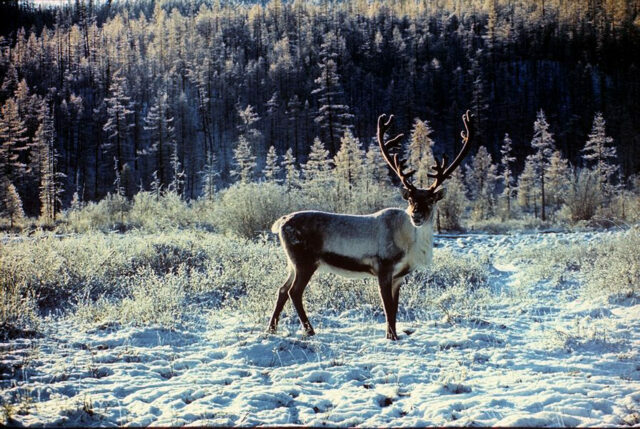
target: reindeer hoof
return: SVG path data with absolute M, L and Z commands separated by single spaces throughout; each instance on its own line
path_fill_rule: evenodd
M 315 335 L 315 331 L 312 329 L 307 329 L 306 331 L 305 329 L 304 335 L 307 336 L 313 336 Z
M 386 335 L 386 339 L 389 339 L 393 341 L 397 341 L 398 339 L 397 335 L 393 333 L 387 333 Z

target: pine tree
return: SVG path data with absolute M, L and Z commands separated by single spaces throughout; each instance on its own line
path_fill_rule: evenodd
M 129 96 L 125 78 L 119 69 L 114 75 L 109 90 L 110 97 L 105 98 L 107 109 L 107 121 L 102 128 L 107 134 L 110 144 L 105 146 L 104 149 L 109 149 L 113 148 L 115 159 L 117 159 L 121 172 L 129 158 L 128 142 L 130 131 L 133 125 L 131 122 L 132 106 L 131 97 Z
M 372 210 L 385 205 L 385 201 L 388 196 L 389 186 L 389 178 L 388 169 L 384 161 L 378 144 L 374 140 L 370 144 L 365 156 L 363 169 L 362 180 L 360 187 L 362 194 L 361 202 L 364 206 L 363 209 Z
M 279 177 L 281 173 L 281 169 L 279 165 L 278 158 L 276 151 L 274 146 L 270 146 L 269 150 L 268 150 L 264 168 L 263 169 L 263 175 L 266 182 L 277 183 L 280 181 Z
M 316 137 L 311 147 L 307 161 L 302 167 L 304 178 L 302 185 L 304 192 L 313 199 L 318 202 L 322 200 L 327 201 L 327 197 L 333 188 L 332 184 L 333 178 L 331 174 L 331 161 L 329 157 L 329 152 L 319 138 Z
M 125 193 L 125 191 L 122 185 L 122 177 L 118 159 L 114 157 L 114 172 L 115 176 L 113 185 L 114 185 L 115 194 L 119 197 L 123 198 Z
M 153 171 L 152 175 L 152 179 L 150 185 L 150 193 L 154 196 L 155 200 L 155 201 L 159 201 L 160 198 L 162 194 L 163 188 L 159 178 L 158 175 L 157 171 Z
M 300 147 L 300 143 L 303 138 L 301 127 L 303 105 L 300 101 L 297 95 L 294 94 L 287 104 L 287 108 L 285 113 L 289 124 L 288 128 L 292 135 L 292 146 L 296 155 L 299 156 L 301 152 Z
M 181 196 L 183 191 L 185 174 L 179 157 L 178 150 L 177 142 L 174 141 L 171 147 L 170 163 L 172 176 L 172 179 L 168 187 L 169 192 L 173 192 Z
M 353 193 L 354 189 L 361 181 L 363 170 L 363 155 L 360 143 L 358 139 L 354 137 L 350 130 L 346 130 L 341 140 L 341 144 L 340 149 L 334 158 L 335 168 L 333 172 L 336 180 L 337 190 L 339 201 L 346 211 L 353 209 Z
M 34 144 L 34 149 L 31 154 L 32 164 L 38 165 L 39 184 L 40 190 L 41 216 L 46 222 L 53 223 L 59 202 L 59 196 L 61 192 L 60 180 L 65 176 L 57 171 L 57 154 L 54 146 L 56 137 L 56 133 L 54 125 L 54 119 L 51 114 L 49 107 L 46 102 L 42 104 L 39 120 L 40 120 L 40 125 L 35 135 Z
M 7 177 L 0 178 L 0 212 L 3 217 L 8 217 L 10 221 L 10 228 L 14 228 L 16 222 L 24 217 L 24 213 L 22 207 L 22 201 L 14 185 L 9 181 Z
M 17 104 L 13 98 L 9 98 L 0 109 L 0 170 L 5 177 L 11 182 L 21 177 L 21 174 L 26 171 L 26 164 L 20 159 L 21 155 L 27 148 L 28 139 L 26 126 L 20 116 Z
M 474 118 L 474 131 L 480 144 L 486 143 L 487 113 L 489 106 L 487 102 L 485 85 L 485 79 L 482 66 L 480 64 L 480 60 L 483 56 L 482 50 L 478 50 L 473 58 L 471 68 L 469 72 L 470 76 L 472 92 L 471 103 L 471 112 Z
M 416 170 L 416 174 L 413 176 L 416 186 L 421 187 L 427 187 L 431 180 L 427 175 L 432 172 L 431 167 L 435 165 L 435 161 L 432 148 L 434 143 L 430 136 L 433 131 L 428 122 L 416 118 L 413 125 L 410 138 L 408 160 L 409 170 Z
M 486 219 L 493 215 L 495 206 L 494 195 L 497 178 L 497 168 L 493 161 L 491 156 L 484 146 L 480 146 L 476 155 L 472 157 L 470 162 L 465 169 L 465 179 L 472 203 L 472 217 L 476 220 Z
M 325 39 L 321 49 L 320 76 L 314 80 L 317 86 L 311 93 L 318 95 L 318 101 L 319 107 L 318 114 L 314 119 L 324 133 L 331 152 L 335 153 L 338 139 L 346 130 L 351 128 L 354 115 L 349 112 L 349 106 L 343 103 L 344 93 L 341 85 L 336 63 L 337 54 L 335 51 L 335 44 L 333 40 L 334 35 L 330 32 L 325 35 Z
M 234 151 L 234 163 L 235 165 L 231 172 L 231 176 L 243 183 L 247 183 L 251 181 L 253 177 L 254 168 L 256 167 L 256 157 L 254 156 L 248 141 L 242 134 L 239 138 L 238 144 Z
M 201 172 L 203 187 L 204 198 L 209 201 L 212 201 L 214 198 L 216 190 L 216 181 L 220 174 L 216 166 L 216 158 L 214 153 L 210 152 L 207 156 L 207 159 L 203 168 Z
M 570 170 L 569 169 L 568 162 L 562 155 L 560 151 L 554 150 L 550 159 L 546 179 L 547 177 L 548 191 L 548 199 L 549 205 L 554 206 L 557 211 L 563 202 L 568 188 Z
M 603 198 L 603 204 L 609 199 L 613 191 L 612 186 L 612 180 L 619 171 L 619 167 L 613 163 L 616 157 L 616 148 L 612 146 L 613 138 L 606 135 L 606 122 L 601 112 L 597 112 L 594 118 L 591 132 L 587 141 L 583 149 L 583 158 L 589 167 L 595 172 L 598 179 L 598 186 Z
M 444 196 L 437 206 L 436 225 L 438 231 L 445 230 L 459 230 L 461 227 L 461 219 L 468 205 L 468 200 L 465 194 L 463 176 L 460 169 L 456 169 L 445 183 L 446 185 Z
M 243 110 L 237 105 L 237 111 L 241 121 L 237 128 L 240 134 L 239 141 L 243 138 L 253 154 L 259 154 L 259 150 L 263 139 L 263 135 L 257 128 L 257 122 L 260 121 L 260 118 L 251 105 L 247 105 Z
M 272 97 L 264 104 L 267 108 L 267 112 L 269 120 L 269 137 L 268 142 L 271 146 L 275 145 L 278 138 L 279 110 L 280 106 L 278 101 L 280 97 L 277 91 L 272 94 Z
M 512 154 L 512 141 L 508 133 L 506 133 L 503 140 L 503 144 L 500 151 L 501 153 L 501 176 L 503 187 L 502 197 L 506 200 L 506 217 L 510 219 L 512 210 L 511 206 L 511 202 L 514 195 L 514 190 L 515 179 L 512 170 L 512 165 L 516 158 Z
M 538 209 L 537 201 L 539 194 L 539 186 L 538 181 L 539 177 L 536 171 L 534 156 L 530 155 L 526 159 L 523 171 L 519 177 L 517 191 L 517 200 L 520 207 L 528 211 L 533 211 L 537 217 L 537 207 Z
M 284 184 L 288 190 L 299 187 L 300 185 L 300 172 L 297 167 L 296 160 L 290 147 L 286 152 L 283 159 L 283 168 L 285 172 L 285 177 Z
M 150 146 L 136 155 L 155 155 L 155 170 L 161 187 L 166 187 L 169 181 L 170 175 L 170 168 L 169 163 L 171 147 L 174 141 L 174 127 L 172 126 L 174 119 L 169 113 L 168 94 L 162 90 L 156 97 L 145 118 L 145 130 L 149 131 Z
M 534 127 L 534 135 L 531 144 L 532 148 L 536 151 L 532 159 L 531 157 L 537 178 L 536 180 L 540 187 L 540 197 L 541 219 L 546 221 L 546 206 L 547 204 L 545 192 L 545 178 L 549 165 L 549 161 L 555 149 L 555 142 L 553 136 L 549 130 L 549 125 L 542 109 L 538 112 Z
M 245 137 L 251 145 L 256 145 L 262 137 L 262 133 L 256 128 L 258 120 L 260 122 L 260 117 L 255 111 L 253 106 L 248 105 L 242 110 L 238 105 L 237 111 L 241 121 L 237 127 L 239 134 Z

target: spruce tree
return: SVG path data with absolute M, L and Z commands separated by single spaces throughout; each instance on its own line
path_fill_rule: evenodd
M 593 121 L 592 129 L 585 144 L 582 157 L 586 163 L 595 173 L 598 180 L 598 186 L 604 202 L 609 199 L 612 192 L 612 181 L 619 169 L 618 166 L 613 163 L 616 158 L 616 148 L 612 146 L 613 138 L 606 135 L 606 122 L 601 112 L 597 112 Z
M 304 175 L 304 180 L 302 184 L 303 189 L 306 194 L 317 202 L 329 200 L 328 195 L 333 191 L 334 187 L 332 186 L 333 178 L 331 174 L 331 160 L 329 157 L 329 152 L 319 138 L 316 137 L 311 147 L 306 163 L 301 167 Z
M 353 136 L 350 130 L 347 129 L 342 137 L 340 149 L 334 158 L 335 169 L 334 174 L 336 180 L 338 197 L 340 203 L 345 210 L 353 210 L 353 196 L 354 188 L 362 181 L 363 167 L 363 154 L 359 140 Z
M 256 166 L 256 157 L 254 156 L 248 141 L 242 134 L 239 138 L 238 144 L 234 151 L 234 167 L 231 172 L 231 176 L 243 183 L 247 183 L 251 181 L 254 173 L 254 169 Z
M 156 97 L 145 118 L 145 128 L 149 133 L 150 144 L 143 152 L 136 155 L 155 155 L 155 161 L 154 163 L 160 185 L 165 188 L 169 182 L 170 174 L 170 168 L 169 164 L 171 149 L 174 137 L 173 117 L 169 114 L 168 94 L 162 90 Z
M 476 220 L 486 219 L 494 214 L 494 205 L 495 207 L 494 195 L 497 178 L 497 168 L 493 161 L 491 156 L 484 146 L 480 146 L 476 155 L 472 157 L 470 162 L 465 169 L 465 179 L 466 183 L 472 203 L 472 217 Z
M 22 201 L 14 185 L 5 177 L 0 179 L 0 212 L 3 217 L 8 217 L 10 221 L 10 228 L 14 228 L 16 222 L 20 220 L 25 216 L 22 207 Z
M 131 98 L 126 83 L 126 79 L 122 74 L 120 69 L 114 75 L 109 90 L 109 97 L 105 99 L 107 107 L 107 121 L 102 128 L 106 132 L 110 143 L 103 148 L 112 150 L 121 172 L 130 157 L 128 142 L 131 128 L 133 127 L 131 115 L 133 114 Z
M 325 40 L 321 47 L 320 75 L 315 79 L 316 87 L 311 93 L 318 96 L 318 114 L 314 119 L 324 134 L 328 142 L 330 151 L 335 154 L 338 139 L 344 134 L 346 130 L 351 128 L 354 115 L 349 112 L 349 106 L 344 103 L 344 94 L 337 69 L 336 61 L 337 57 L 335 50 L 334 35 L 330 32 L 325 35 Z
M 214 198 L 216 190 L 216 181 L 220 174 L 217 167 L 216 158 L 214 153 L 210 152 L 207 156 L 205 164 L 201 172 L 202 181 L 204 198 L 209 201 L 212 201 Z
M 415 170 L 416 172 L 413 178 L 415 184 L 419 187 L 424 187 L 428 186 L 432 179 L 428 177 L 428 173 L 432 173 L 431 167 L 435 165 L 435 161 L 432 148 L 434 143 L 430 136 L 433 131 L 428 122 L 416 118 L 414 122 L 411 134 L 408 151 L 408 158 L 409 170 Z
M 465 212 L 468 205 L 468 200 L 465 193 L 462 171 L 458 167 L 447 180 L 444 196 L 441 201 L 437 204 L 436 227 L 438 231 L 445 230 L 459 230 L 461 227 L 461 219 Z
M 9 98 L 0 109 L 0 171 L 8 180 L 12 182 L 20 178 L 22 173 L 26 172 L 26 164 L 21 160 L 21 155 L 27 148 L 28 139 L 26 126 L 20 116 L 17 104 L 13 98 Z
M 512 164 L 516 159 L 512 154 L 512 141 L 508 133 L 506 133 L 503 140 L 503 143 L 500 150 L 501 154 L 501 160 L 500 164 L 501 168 L 501 176 L 503 187 L 502 197 L 506 200 L 506 218 L 510 218 L 512 209 L 511 204 L 514 192 L 515 179 L 512 170 Z
M 31 154 L 32 164 L 38 165 L 40 200 L 41 206 L 40 208 L 41 216 L 46 222 L 53 223 L 55 220 L 55 216 L 61 191 L 60 180 L 65 176 L 57 171 L 57 154 L 54 146 L 56 137 L 56 133 L 54 125 L 54 121 L 47 103 L 42 103 L 39 119 L 40 123 L 34 139 L 34 149 Z
M 365 155 L 362 178 L 360 189 L 362 196 L 361 200 L 367 210 L 373 210 L 386 205 L 386 200 L 388 196 L 389 186 L 388 188 L 389 178 L 388 169 L 381 153 L 379 146 L 376 141 L 372 141 Z
M 558 210 L 564 201 L 566 193 L 568 189 L 569 177 L 570 170 L 569 169 L 568 162 L 562 155 L 560 151 L 554 150 L 550 159 L 546 179 L 547 177 L 548 191 L 548 201 L 551 206 Z
M 185 181 L 184 180 L 185 174 L 179 157 L 178 150 L 177 142 L 174 141 L 171 147 L 170 164 L 171 168 L 172 178 L 171 182 L 169 183 L 168 190 L 175 193 L 181 197 Z
M 540 189 L 539 193 L 540 197 L 541 219 L 546 221 L 546 206 L 547 204 L 545 190 L 545 178 L 549 166 L 549 162 L 555 148 L 555 141 L 549 129 L 549 125 L 542 109 L 538 112 L 534 127 L 534 134 L 531 145 L 535 152 L 531 159 Z
M 270 146 L 269 150 L 268 150 L 264 168 L 263 169 L 263 175 L 266 182 L 274 183 L 278 183 L 280 180 L 281 168 L 278 161 L 278 156 L 274 146 Z
M 284 184 L 288 190 L 299 187 L 300 185 L 300 172 L 297 167 L 296 160 L 290 147 L 286 152 L 283 158 L 283 167 L 285 174 Z
M 526 159 L 523 171 L 519 176 L 517 190 L 517 199 L 519 206 L 525 210 L 529 211 L 533 211 L 537 217 L 537 202 L 539 186 L 538 181 L 539 176 L 536 171 L 534 156 L 530 154 Z

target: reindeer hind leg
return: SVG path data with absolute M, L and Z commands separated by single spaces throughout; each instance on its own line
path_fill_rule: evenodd
M 278 289 L 277 298 L 276 304 L 269 324 L 268 332 L 276 332 L 278 323 L 280 315 L 284 306 L 289 298 L 289 290 L 293 283 L 295 276 L 295 271 L 292 269 L 290 269 L 288 277 L 285 281 L 283 285 Z
M 289 291 L 289 295 L 296 310 L 303 329 L 306 335 L 310 336 L 315 335 L 312 325 L 311 325 L 304 309 L 302 298 L 304 290 L 309 282 L 317 267 L 313 266 L 308 266 L 304 267 L 296 267 L 295 272 L 295 277 L 292 285 Z

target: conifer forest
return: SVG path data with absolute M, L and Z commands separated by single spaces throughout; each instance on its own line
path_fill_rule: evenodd
M 54 220 L 57 213 L 75 204 L 91 202 L 119 193 L 130 199 L 136 192 L 171 188 L 186 202 L 206 197 L 239 181 L 270 181 L 312 180 L 313 172 L 303 174 L 308 161 L 324 163 L 329 171 L 341 161 L 337 157 L 345 140 L 353 139 L 356 163 L 343 170 L 364 168 L 379 114 L 394 113 L 397 130 L 406 134 L 406 150 L 421 175 L 426 176 L 428 154 L 454 154 L 459 148 L 460 114 L 470 108 L 475 132 L 474 168 L 469 168 L 461 189 L 470 202 L 480 199 L 479 217 L 495 215 L 500 194 L 515 208 L 538 217 L 561 207 L 572 183 L 576 193 L 581 182 L 595 181 L 609 204 L 614 193 L 637 190 L 637 174 L 640 170 L 640 3 L 636 0 L 563 0 L 285 1 L 251 2 L 219 1 L 107 1 L 77 0 L 50 7 L 29 1 L 0 3 L 0 157 L 2 209 L 5 217 L 21 214 Z M 544 204 L 540 198 L 546 172 L 549 177 Z M 360 174 L 346 171 L 351 183 Z M 474 181 L 473 174 L 489 183 Z

